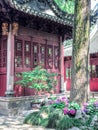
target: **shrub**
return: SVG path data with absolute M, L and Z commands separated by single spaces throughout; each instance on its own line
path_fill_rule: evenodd
M 31 113 L 25 117 L 24 122 L 25 123 L 39 126 L 43 126 L 46 127 L 48 122 L 48 114 L 49 110 L 45 108 L 43 110 L 42 107 L 40 111 Z
M 80 106 L 76 103 L 73 102 L 69 103 L 67 99 L 67 98 L 62 97 L 64 98 L 55 98 L 51 100 L 50 101 L 49 103 L 50 105 L 42 107 L 39 112 L 31 115 L 31 118 L 30 115 L 26 117 L 25 122 L 30 123 L 34 125 L 38 125 L 50 128 L 55 128 L 57 130 L 68 130 L 69 128 L 76 127 L 81 128 L 83 130 L 89 129 L 90 128 L 92 130 L 98 130 L 98 121 L 97 119 L 94 123 L 93 120 L 96 114 L 97 118 L 98 116 L 98 101 L 96 101 L 92 99 L 87 103 L 85 103 L 83 109 L 85 112 L 85 113 L 83 112 L 79 118 L 80 119 L 73 118 L 76 116 L 74 116 L 78 108 L 79 110 L 80 108 Z M 65 107 L 63 109 L 62 104 L 63 103 L 65 103 Z M 86 112 L 84 108 L 88 109 L 87 110 Z M 56 103 L 60 105 L 58 105 L 54 104 Z M 93 121 L 93 126 L 92 124 Z M 70 115 L 71 113 L 71 117 Z
M 18 73 L 18 77 L 21 77 L 21 79 L 15 83 L 19 84 L 24 87 L 28 87 L 36 90 L 36 95 L 38 92 L 39 91 L 45 91 L 50 92 L 50 90 L 55 89 L 55 87 L 57 83 L 55 79 L 53 78 L 58 75 L 54 73 L 50 73 L 45 69 L 40 66 L 35 67 L 32 71 L 27 72 L 23 72 L 19 75 Z
M 72 118 L 67 115 L 65 116 L 63 116 L 59 121 L 58 125 L 57 126 L 57 130 L 68 130 L 68 129 L 73 127 L 76 126 L 77 126 L 77 127 L 81 125 L 81 120 L 80 120 L 73 118 Z
M 48 121 L 47 128 L 57 128 L 58 123 L 61 118 L 63 115 L 62 110 L 56 109 L 55 109 L 49 114 Z
M 95 113 L 98 113 L 98 101 L 94 100 L 96 99 L 91 99 L 89 102 L 84 104 L 83 106 L 83 110 L 86 114 L 91 115 L 95 115 Z

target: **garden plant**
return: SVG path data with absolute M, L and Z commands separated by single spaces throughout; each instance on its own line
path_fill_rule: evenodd
M 18 74 L 18 77 L 20 77 L 20 80 L 17 81 L 16 84 L 19 84 L 23 87 L 28 87 L 35 90 L 35 95 L 37 95 L 39 91 L 46 92 L 51 92 L 49 91 L 54 90 L 55 92 L 55 87 L 57 83 L 56 79 L 54 78 L 58 75 L 55 73 L 50 73 L 45 69 L 41 66 L 39 66 L 35 67 L 32 71 L 25 72 L 21 72 L 23 73 Z
M 69 102 L 68 98 L 64 97 L 60 97 L 58 98 L 50 99 L 46 105 L 40 108 L 38 112 L 32 113 L 26 116 L 24 123 L 28 123 L 33 125 L 44 126 L 44 127 L 53 128 L 57 130 L 68 130 L 74 127 L 76 127 L 80 129 L 81 130 L 98 130 L 98 101 L 94 99 L 91 99 L 89 102 L 85 103 L 81 108 L 77 103 L 73 102 Z M 78 114 L 78 118 L 77 116 Z

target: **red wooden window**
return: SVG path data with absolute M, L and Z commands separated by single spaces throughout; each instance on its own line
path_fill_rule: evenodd
M 25 41 L 25 44 L 24 55 L 25 67 L 28 67 L 26 68 L 30 67 L 31 63 L 31 43 L 27 41 Z
M 7 38 L 2 38 L 0 42 L 0 67 L 6 67 L 7 65 Z
M 44 68 L 46 66 L 45 62 L 46 58 L 46 48 L 44 44 L 41 44 L 40 47 L 40 63 Z
M 90 77 L 93 78 L 98 78 L 98 65 L 90 65 L 90 69 L 89 67 L 90 71 Z
M 66 67 L 66 76 L 65 74 L 66 78 L 66 79 L 70 79 L 71 77 L 71 70 L 70 66 L 68 67 Z
M 15 47 L 15 67 L 23 67 L 23 54 L 22 49 L 23 45 L 22 40 L 16 40 Z
M 59 67 L 59 47 L 55 46 L 54 49 L 54 67 L 57 68 Z
M 48 68 L 50 68 L 50 70 L 53 66 L 53 46 L 52 45 L 48 45 L 47 48 L 47 60 Z
M 33 67 L 34 67 L 38 66 L 39 62 L 39 47 L 37 42 L 34 42 L 33 45 Z

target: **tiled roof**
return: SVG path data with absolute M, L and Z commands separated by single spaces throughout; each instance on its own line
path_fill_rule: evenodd
M 92 31 L 91 30 L 90 37 L 90 52 L 89 50 L 90 54 L 98 53 L 98 25 L 97 23 Z M 70 56 L 72 56 L 72 44 L 73 40 L 72 39 L 64 43 L 65 47 L 64 51 L 64 55 L 65 57 Z
M 73 24 L 73 15 L 65 13 L 66 12 L 61 11 L 53 0 L 5 0 L 5 2 L 11 6 L 11 7 L 23 12 L 28 14 L 31 15 L 40 17 L 51 20 L 64 25 L 68 25 L 72 26 Z

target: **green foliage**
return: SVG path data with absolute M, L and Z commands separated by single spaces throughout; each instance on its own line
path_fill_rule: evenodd
M 98 101 L 94 100 L 96 99 L 91 99 L 89 102 L 84 104 L 84 109 L 82 107 L 82 109 L 85 113 L 85 117 L 83 113 L 83 118 L 78 118 L 80 119 L 73 118 L 76 116 L 70 116 L 67 114 L 64 115 L 62 108 L 58 109 L 59 108 L 58 106 L 54 107 L 53 104 L 57 103 L 57 104 L 62 102 L 63 101 L 64 101 L 66 105 L 66 108 L 69 110 L 75 110 L 80 109 L 80 106 L 76 103 L 72 102 L 70 103 L 66 100 L 68 99 L 63 97 L 61 98 L 52 98 L 53 103 L 47 106 L 43 106 L 39 111 L 40 112 L 36 112 L 29 115 L 25 118 L 24 122 L 27 123 L 34 125 L 47 127 L 48 128 L 53 128 L 57 130 L 68 130 L 69 128 L 76 127 L 81 128 L 82 130 L 86 129 L 89 129 L 90 126 L 92 130 L 98 130 L 98 125 L 97 121 L 94 125 L 95 126 L 91 126 L 92 120 L 96 114 L 98 118 Z M 88 110 L 86 111 L 85 110 L 86 108 Z M 68 103 L 67 105 L 66 103 L 67 101 Z M 89 112 L 89 114 L 87 113 L 86 112 Z M 81 127 L 83 126 L 83 129 Z
M 48 113 L 51 111 L 45 107 L 44 107 L 39 110 L 41 111 L 31 113 L 25 117 L 24 122 L 25 123 L 39 126 L 43 126 L 46 127 L 48 123 Z
M 65 107 L 65 103 L 63 102 L 58 102 L 60 103 L 56 103 L 52 104 L 53 107 L 59 109 L 63 109 Z
M 18 81 L 17 84 L 19 84 L 24 87 L 28 87 L 34 89 L 36 89 L 37 92 L 41 90 L 44 91 L 48 91 L 48 93 L 51 89 L 55 88 L 56 83 L 57 83 L 55 79 L 53 78 L 58 75 L 54 73 L 49 73 L 45 68 L 44 70 L 41 66 L 37 66 L 37 67 L 32 70 L 33 71 L 26 72 L 22 72 L 20 76 L 21 78 L 22 79 Z M 19 75 L 18 76 L 19 78 Z
M 77 109 L 75 110 L 80 109 L 80 107 L 78 103 L 71 102 L 70 104 L 69 102 L 68 108 L 71 109 Z
M 84 125 L 89 127 L 91 123 L 93 118 L 94 118 L 95 114 L 98 118 L 98 101 L 97 101 L 93 98 L 92 100 L 91 98 L 89 102 L 84 104 L 84 111 L 88 116 L 89 118 L 85 121 Z M 92 130 L 96 130 L 98 129 L 98 125 L 97 126 L 98 122 L 95 127 L 95 124 L 93 127 L 92 125 Z M 97 128 L 97 129 L 96 129 L 96 128 Z
M 74 12 L 75 0 L 54 0 L 61 10 L 68 13 L 73 14 L 74 14 Z
M 50 128 L 57 128 L 57 126 L 61 117 L 63 116 L 63 114 L 62 110 L 58 109 L 54 109 L 50 114 L 49 112 L 48 121 L 47 127 Z
M 63 116 L 59 122 L 57 126 L 57 130 L 68 130 L 68 129 L 73 127 L 76 126 L 77 126 L 77 127 L 81 125 L 81 120 L 80 120 L 73 118 L 70 117 L 66 115 L 67 116 Z
M 54 108 L 58 109 L 62 109 L 63 111 L 63 108 L 66 108 L 64 107 L 68 105 L 68 101 L 67 98 L 63 97 L 58 97 L 60 98 L 53 98 L 55 99 L 51 98 L 52 99 L 48 102 L 49 104 L 50 105 Z
M 95 99 L 91 99 L 85 106 L 84 104 L 84 112 L 85 110 L 86 114 L 91 115 L 91 116 L 96 114 L 97 112 L 98 114 L 98 103 Z

